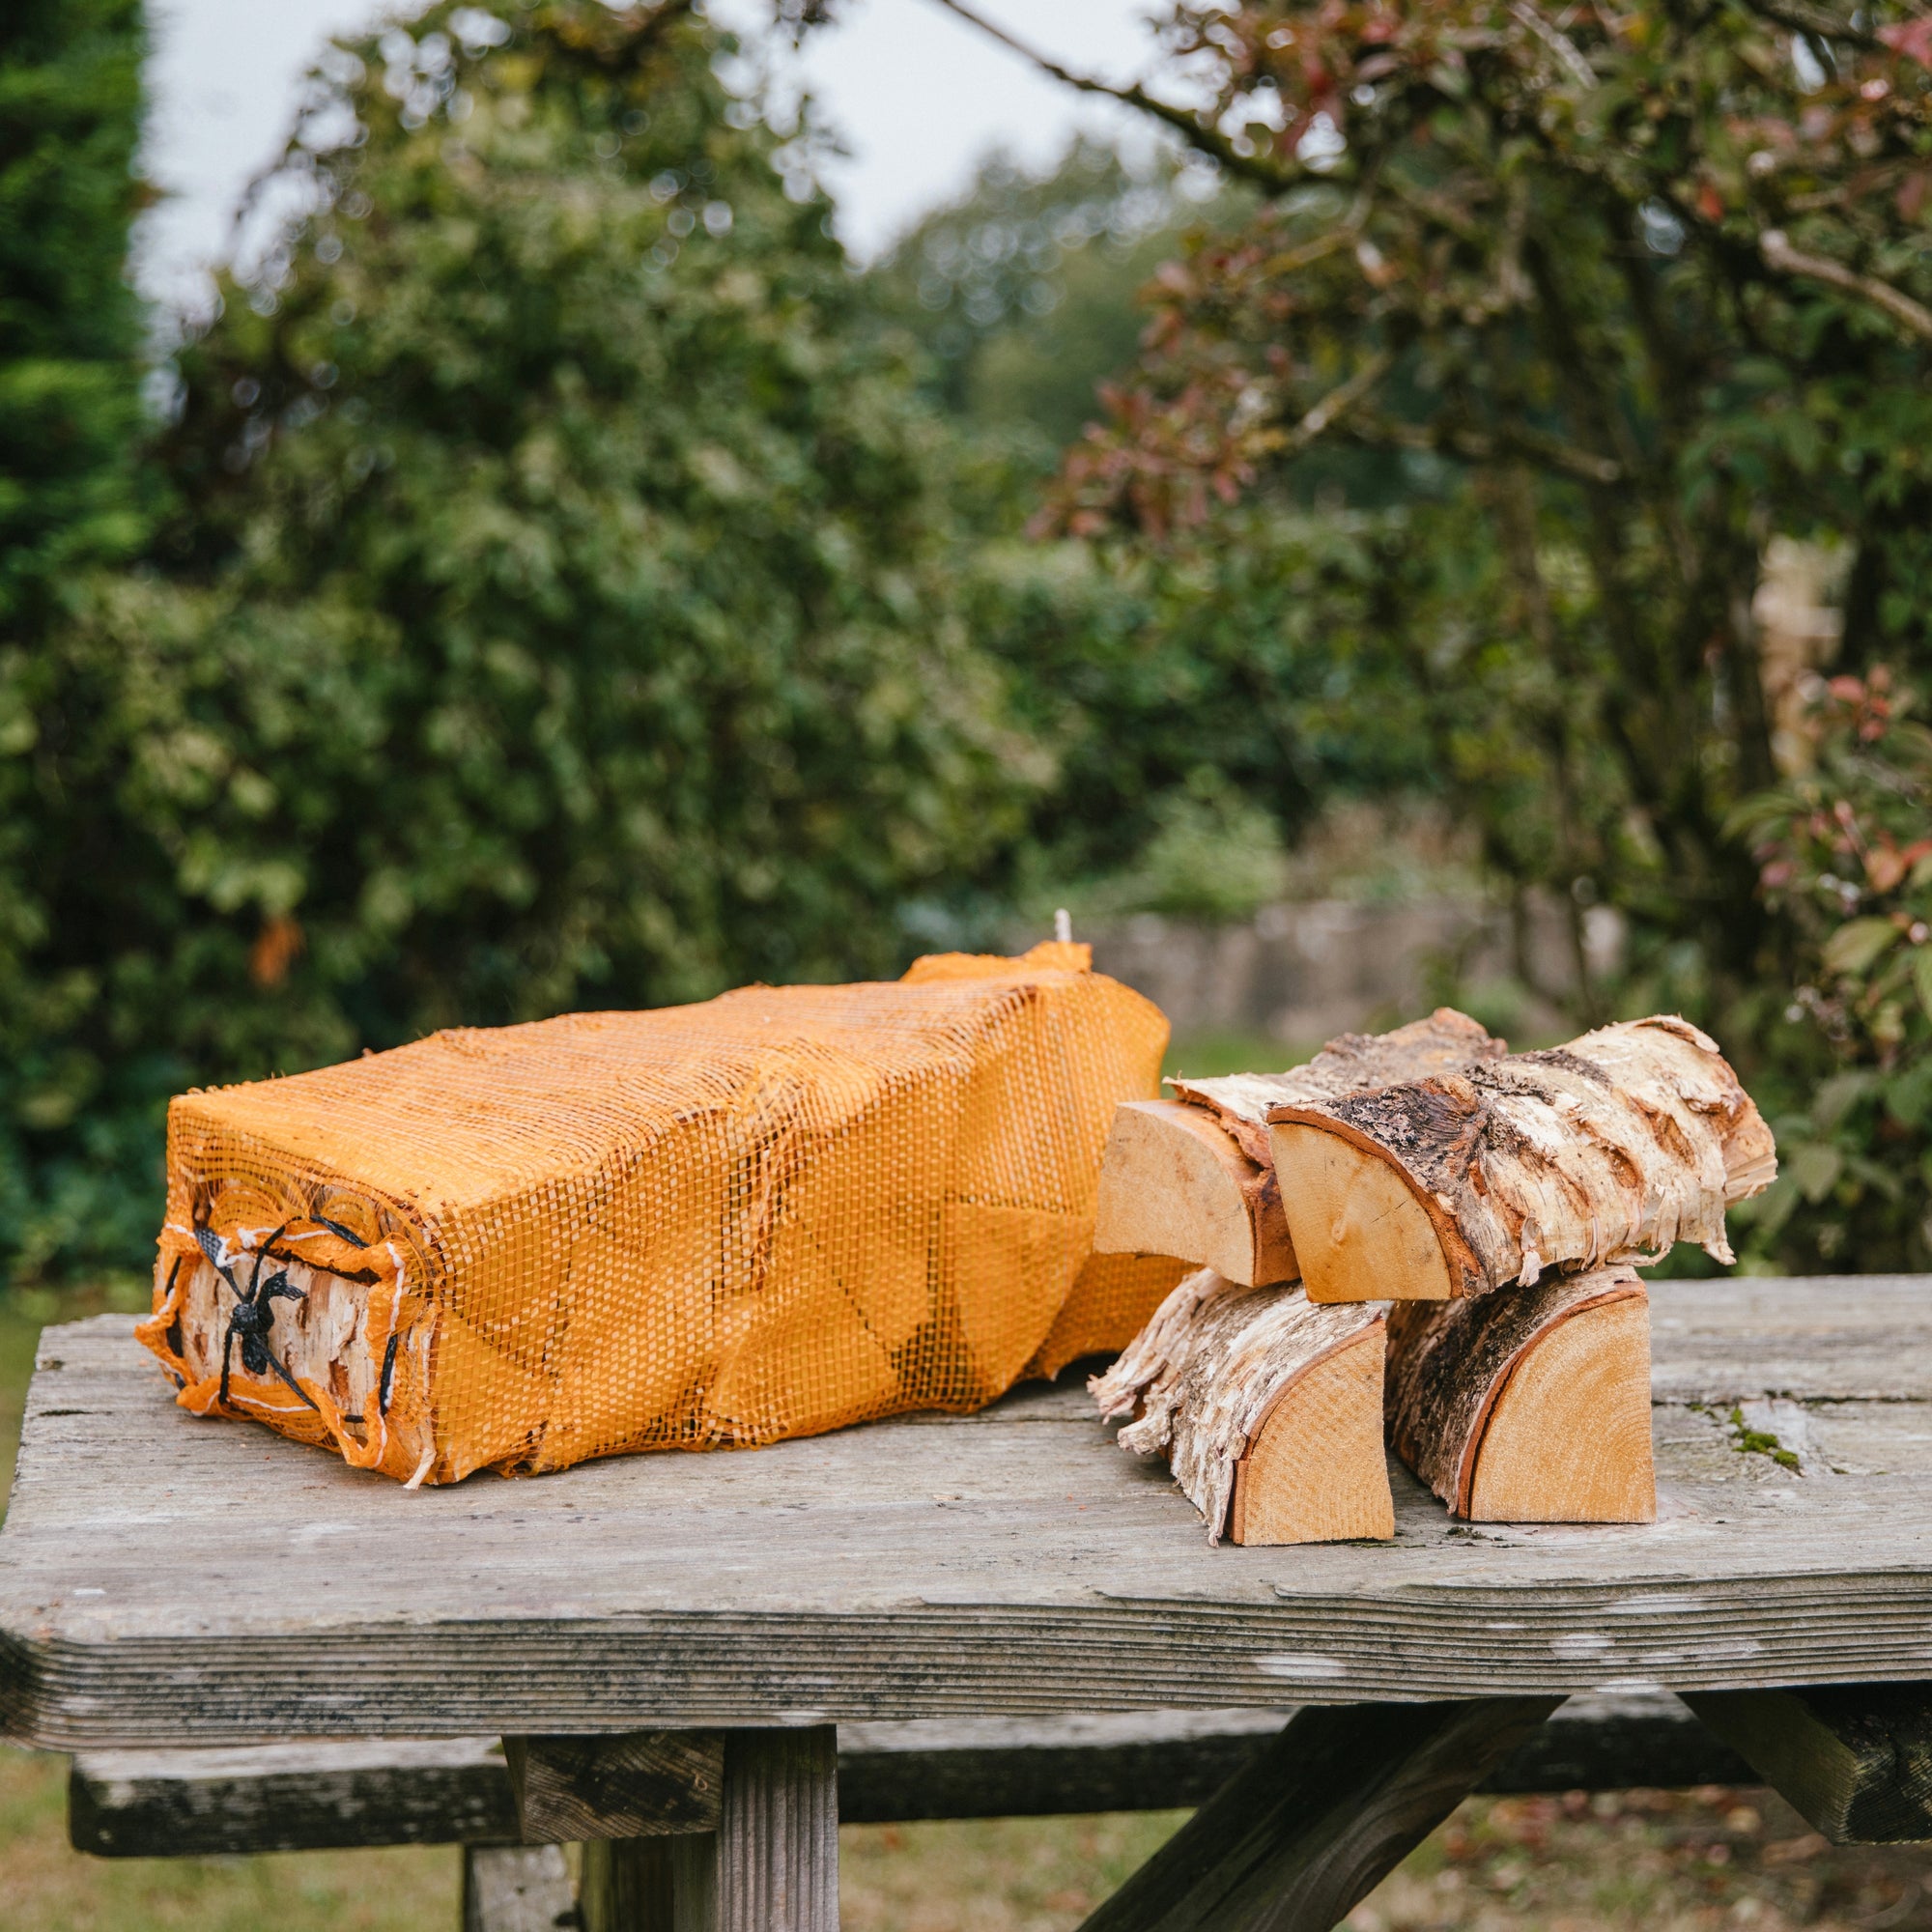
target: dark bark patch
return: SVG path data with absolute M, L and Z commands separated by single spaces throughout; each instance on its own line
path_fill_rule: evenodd
M 1556 1068 L 1588 1080 L 1607 1090 L 1612 1089 L 1614 1084 L 1608 1073 L 1598 1065 L 1563 1047 L 1557 1047 L 1527 1052 L 1515 1057 L 1519 1063 L 1532 1063 Z

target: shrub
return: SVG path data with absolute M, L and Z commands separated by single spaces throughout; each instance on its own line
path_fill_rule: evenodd
M 732 982 L 893 973 L 910 949 L 899 907 L 932 882 L 970 874 L 1018 821 L 1036 767 L 1001 720 L 1001 690 L 949 603 L 941 440 L 904 361 L 854 318 L 861 298 L 795 154 L 713 74 L 722 40 L 688 5 L 616 12 L 591 0 L 545 0 L 495 15 L 449 3 L 325 56 L 270 191 L 295 208 L 255 281 L 223 280 L 221 314 L 179 355 L 179 415 L 157 451 L 176 501 L 144 570 L 99 585 L 75 620 L 14 665 L 1 749 L 38 899 L 12 921 L 0 1234 L 15 1273 L 138 1264 L 157 1213 L 160 1107 L 173 1090 L 328 1061 L 447 1025 L 702 998 Z
M 1760 1088 L 1781 1146 L 1781 1179 L 1746 1214 L 1749 1255 L 1799 1270 L 1835 1264 L 1868 1268 L 1922 1268 L 1932 1262 L 1932 731 L 1914 718 L 1918 699 L 1881 666 L 1864 678 L 1837 676 L 1820 691 L 1810 718 L 1814 763 L 1807 772 L 1752 801 L 1738 813 L 1738 830 L 1755 840 L 1763 891 L 1796 932 L 1795 990 L 1782 1011 L 1763 1014 L 1770 1048 Z

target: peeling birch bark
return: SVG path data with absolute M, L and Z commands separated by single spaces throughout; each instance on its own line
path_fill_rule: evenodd
M 1181 1282 L 1113 1368 L 1088 1384 L 1106 1418 L 1136 1417 L 1118 1438 L 1129 1452 L 1166 1454 L 1179 1487 L 1205 1517 L 1210 1543 L 1278 1544 L 1393 1537 L 1393 1514 L 1382 1443 L 1383 1305 L 1317 1306 L 1293 1283 L 1250 1288 L 1205 1268 Z
M 1648 1298 L 1632 1265 L 1618 1264 L 1574 1274 L 1552 1274 L 1522 1292 L 1435 1303 L 1400 1303 L 1389 1316 L 1386 1406 L 1389 1441 L 1405 1462 L 1461 1519 L 1496 1521 L 1636 1522 L 1655 1520 L 1656 1497 L 1652 1451 Z
M 1507 1042 L 1490 1035 L 1477 1021 L 1451 1008 L 1438 1008 L 1431 1016 L 1379 1035 L 1345 1034 L 1330 1041 L 1310 1062 L 1278 1074 L 1241 1074 L 1198 1080 L 1179 1078 L 1167 1082 L 1182 1098 L 1213 1110 L 1256 1160 L 1271 1160 L 1267 1129 L 1270 1109 L 1285 1105 L 1314 1106 L 1350 1094 L 1457 1072 L 1506 1057 Z
M 1508 1282 L 1533 1285 L 1546 1267 L 1657 1260 L 1678 1240 L 1695 1241 L 1721 1264 L 1734 1261 L 1723 1228 L 1726 1207 L 1763 1190 L 1776 1175 L 1771 1131 L 1712 1039 L 1680 1017 L 1660 1016 L 1604 1027 L 1557 1049 L 1517 1055 L 1373 1091 L 1270 1107 L 1270 1140 L 1289 1225 L 1311 1299 L 1435 1299 L 1484 1293 Z
M 1354 1093 L 1454 1071 L 1502 1057 L 1507 1048 L 1473 1020 L 1448 1008 L 1382 1036 L 1346 1035 L 1328 1043 L 1311 1062 L 1281 1074 L 1242 1074 L 1214 1079 L 1171 1081 L 1180 1101 L 1132 1101 L 1121 1106 L 1102 1159 L 1094 1244 L 1098 1253 L 1167 1254 L 1211 1267 L 1232 1283 L 1253 1285 L 1293 1280 L 1300 1272 L 1280 1193 L 1266 1124 L 1269 1107 L 1284 1104 L 1316 1105 Z

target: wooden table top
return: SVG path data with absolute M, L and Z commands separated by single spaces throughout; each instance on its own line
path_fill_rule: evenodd
M 1932 1677 L 1932 1276 L 1655 1284 L 1652 1290 L 1660 1520 L 1648 1527 L 1458 1525 L 1397 1465 L 1394 1544 L 1213 1549 L 1164 1468 L 1121 1453 L 1078 1387 L 1026 1387 L 974 1418 L 912 1417 L 752 1452 L 633 1456 L 521 1482 L 487 1476 L 412 1493 L 245 1423 L 190 1418 L 118 1316 L 45 1331 L 0 1553 L 0 1721 L 47 1747 L 240 1743 L 295 1735 L 449 1735 L 1188 1708 Z M 1799 1455 L 1799 1470 L 1739 1446 L 1729 1414 L 1741 1401 L 1747 1421 Z

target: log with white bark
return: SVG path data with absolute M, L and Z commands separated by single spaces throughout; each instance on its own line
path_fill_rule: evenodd
M 1311 1062 L 1283 1073 L 1171 1081 L 1179 1100 L 1129 1101 L 1120 1107 L 1102 1160 L 1094 1241 L 1097 1252 L 1169 1255 L 1211 1267 L 1229 1281 L 1247 1286 L 1293 1280 L 1299 1271 L 1276 1177 L 1266 1122 L 1270 1106 L 1320 1103 L 1350 1094 L 1463 1069 L 1505 1054 L 1506 1046 L 1466 1016 L 1445 1008 L 1428 1018 L 1380 1036 L 1346 1035 L 1330 1042 Z
M 1627 1263 L 1569 1274 L 1548 1274 L 1535 1286 L 1513 1293 L 1394 1305 L 1387 1321 L 1386 1406 L 1389 1440 L 1403 1460 L 1460 1518 L 1498 1521 L 1636 1522 L 1655 1520 L 1648 1304 L 1642 1283 Z
M 1725 1208 L 1765 1188 L 1776 1175 L 1773 1135 L 1712 1039 L 1681 1018 L 1661 1016 L 1604 1027 L 1568 1044 L 1319 1101 L 1289 1101 L 1269 1108 L 1271 1149 L 1303 1281 L 1313 1300 L 1436 1299 L 1483 1293 L 1510 1282 L 1532 1285 L 1546 1267 L 1658 1259 L 1679 1240 L 1694 1241 L 1722 1264 L 1734 1259 L 1725 1237 Z
M 1111 1369 L 1089 1384 L 1106 1418 L 1136 1417 L 1118 1437 L 1123 1449 L 1167 1455 L 1179 1485 L 1206 1518 L 1209 1541 L 1260 1545 L 1393 1537 L 1393 1513 L 1381 1437 L 1384 1310 L 1380 1305 L 1316 1306 L 1294 1284 L 1246 1287 L 1206 1268 L 1182 1281 Z

